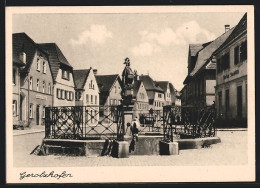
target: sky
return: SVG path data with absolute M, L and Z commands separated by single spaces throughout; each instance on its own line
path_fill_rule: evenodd
M 187 69 L 188 45 L 192 44 L 209 42 L 215 39 L 225 32 L 224 25 L 229 24 L 231 28 L 237 24 L 244 14 L 240 12 L 224 12 L 218 13 L 213 13 L 134 13 L 115 14 L 111 13 L 87 14 L 25 14 L 13 15 L 12 29 L 14 33 L 24 32 L 37 43 L 56 43 L 74 69 L 86 69 L 91 67 L 98 70 L 98 74 L 122 74 L 125 65 L 123 64 L 126 57 L 130 58 L 131 65 L 132 69 L 137 70 L 138 74 L 148 74 L 156 81 L 170 81 L 179 92 L 182 89 L 184 80 L 187 75 Z

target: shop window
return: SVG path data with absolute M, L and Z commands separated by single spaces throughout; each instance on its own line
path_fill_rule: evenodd
M 17 114 L 17 101 L 15 100 L 13 100 L 12 107 L 13 112 L 13 116 L 16 116 Z

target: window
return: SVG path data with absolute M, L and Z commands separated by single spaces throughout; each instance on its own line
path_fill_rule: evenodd
M 17 101 L 15 100 L 13 100 L 12 107 L 13 112 L 13 116 L 16 116 L 17 114 Z
M 71 100 L 70 95 L 70 91 L 67 91 L 67 96 L 66 94 L 67 97 L 66 98 L 67 100 Z
M 228 88 L 225 92 L 225 104 L 226 112 L 230 111 L 229 110 L 229 90 Z
M 39 91 L 39 79 L 37 79 L 36 88 L 37 91 Z
M 115 99 L 114 101 L 114 105 L 117 105 L 117 100 Z
M 36 67 L 37 65 L 36 69 L 37 67 L 37 71 L 40 71 L 40 60 L 41 59 L 37 58 L 37 62 Z
M 45 81 L 43 81 L 43 93 L 45 93 Z
M 69 93 L 70 96 L 69 97 L 72 102 L 74 99 L 74 93 L 73 92 L 69 92 L 70 94 Z
M 89 104 L 89 96 L 90 95 L 86 94 L 86 103 Z
M 245 42 L 242 42 L 240 49 L 240 62 L 247 60 L 247 41 L 243 41 Z
M 115 85 L 115 93 L 117 93 L 117 87 Z
M 110 105 L 113 105 L 113 100 L 111 99 L 110 101 Z
M 29 107 L 29 117 L 32 118 L 33 118 L 33 104 L 30 104 Z
M 67 70 L 62 70 L 62 79 L 70 80 L 69 79 L 69 71 Z
M 159 96 L 157 97 L 162 98 L 162 95 L 160 94 L 157 95 Z
M 65 89 L 64 94 L 64 99 L 69 99 L 67 97 L 67 93 L 68 93 Z
M 42 118 L 45 118 L 45 106 L 43 106 Z
M 77 91 L 76 90 L 75 96 L 75 100 L 78 101 L 79 101 L 79 100 L 81 96 L 81 92 Z
M 240 60 L 238 59 L 240 59 L 239 56 L 240 56 L 239 51 L 239 46 L 237 46 L 236 48 L 235 46 L 234 53 L 234 64 L 237 65 L 238 64 Z
M 95 104 L 97 104 L 97 96 L 95 96 Z
M 91 104 L 93 104 L 93 95 L 91 95 Z
M 230 57 L 229 52 L 225 54 L 221 57 L 221 59 L 222 69 L 225 70 L 229 68 L 230 68 Z
M 15 86 L 16 83 L 16 69 L 13 69 L 12 81 Z
M 46 63 L 47 62 L 43 61 L 43 73 L 46 74 Z
M 48 94 L 51 94 L 51 84 L 49 82 L 48 87 Z
M 29 89 L 32 90 L 33 88 L 33 79 L 34 78 L 30 77 L 29 82 Z
M 61 89 L 61 99 L 65 99 L 65 93 L 63 89 Z
M 89 89 L 93 89 L 94 91 L 94 87 L 93 80 L 91 80 L 89 84 Z
M 59 100 L 60 98 L 60 89 L 57 88 L 56 96 Z

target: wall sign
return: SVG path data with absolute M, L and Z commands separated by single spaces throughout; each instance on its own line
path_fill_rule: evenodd
M 235 71 L 230 73 L 226 75 L 223 75 L 223 80 L 224 80 L 231 77 L 236 75 L 239 74 L 239 70 L 235 70 Z

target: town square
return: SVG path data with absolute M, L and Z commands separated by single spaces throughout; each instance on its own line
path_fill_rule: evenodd
M 247 89 L 252 86 L 248 81 L 249 38 L 247 34 L 250 14 L 246 11 L 181 12 L 143 13 L 59 13 L 12 14 L 11 48 L 12 52 L 12 126 L 12 164 L 14 168 L 48 167 L 170 167 L 245 166 L 249 164 L 249 131 L 253 125 L 248 123 L 250 94 Z M 35 175 L 20 171 L 22 182 Z M 53 176 L 53 172 L 43 171 L 40 176 Z M 63 171 L 58 179 L 71 176 Z

